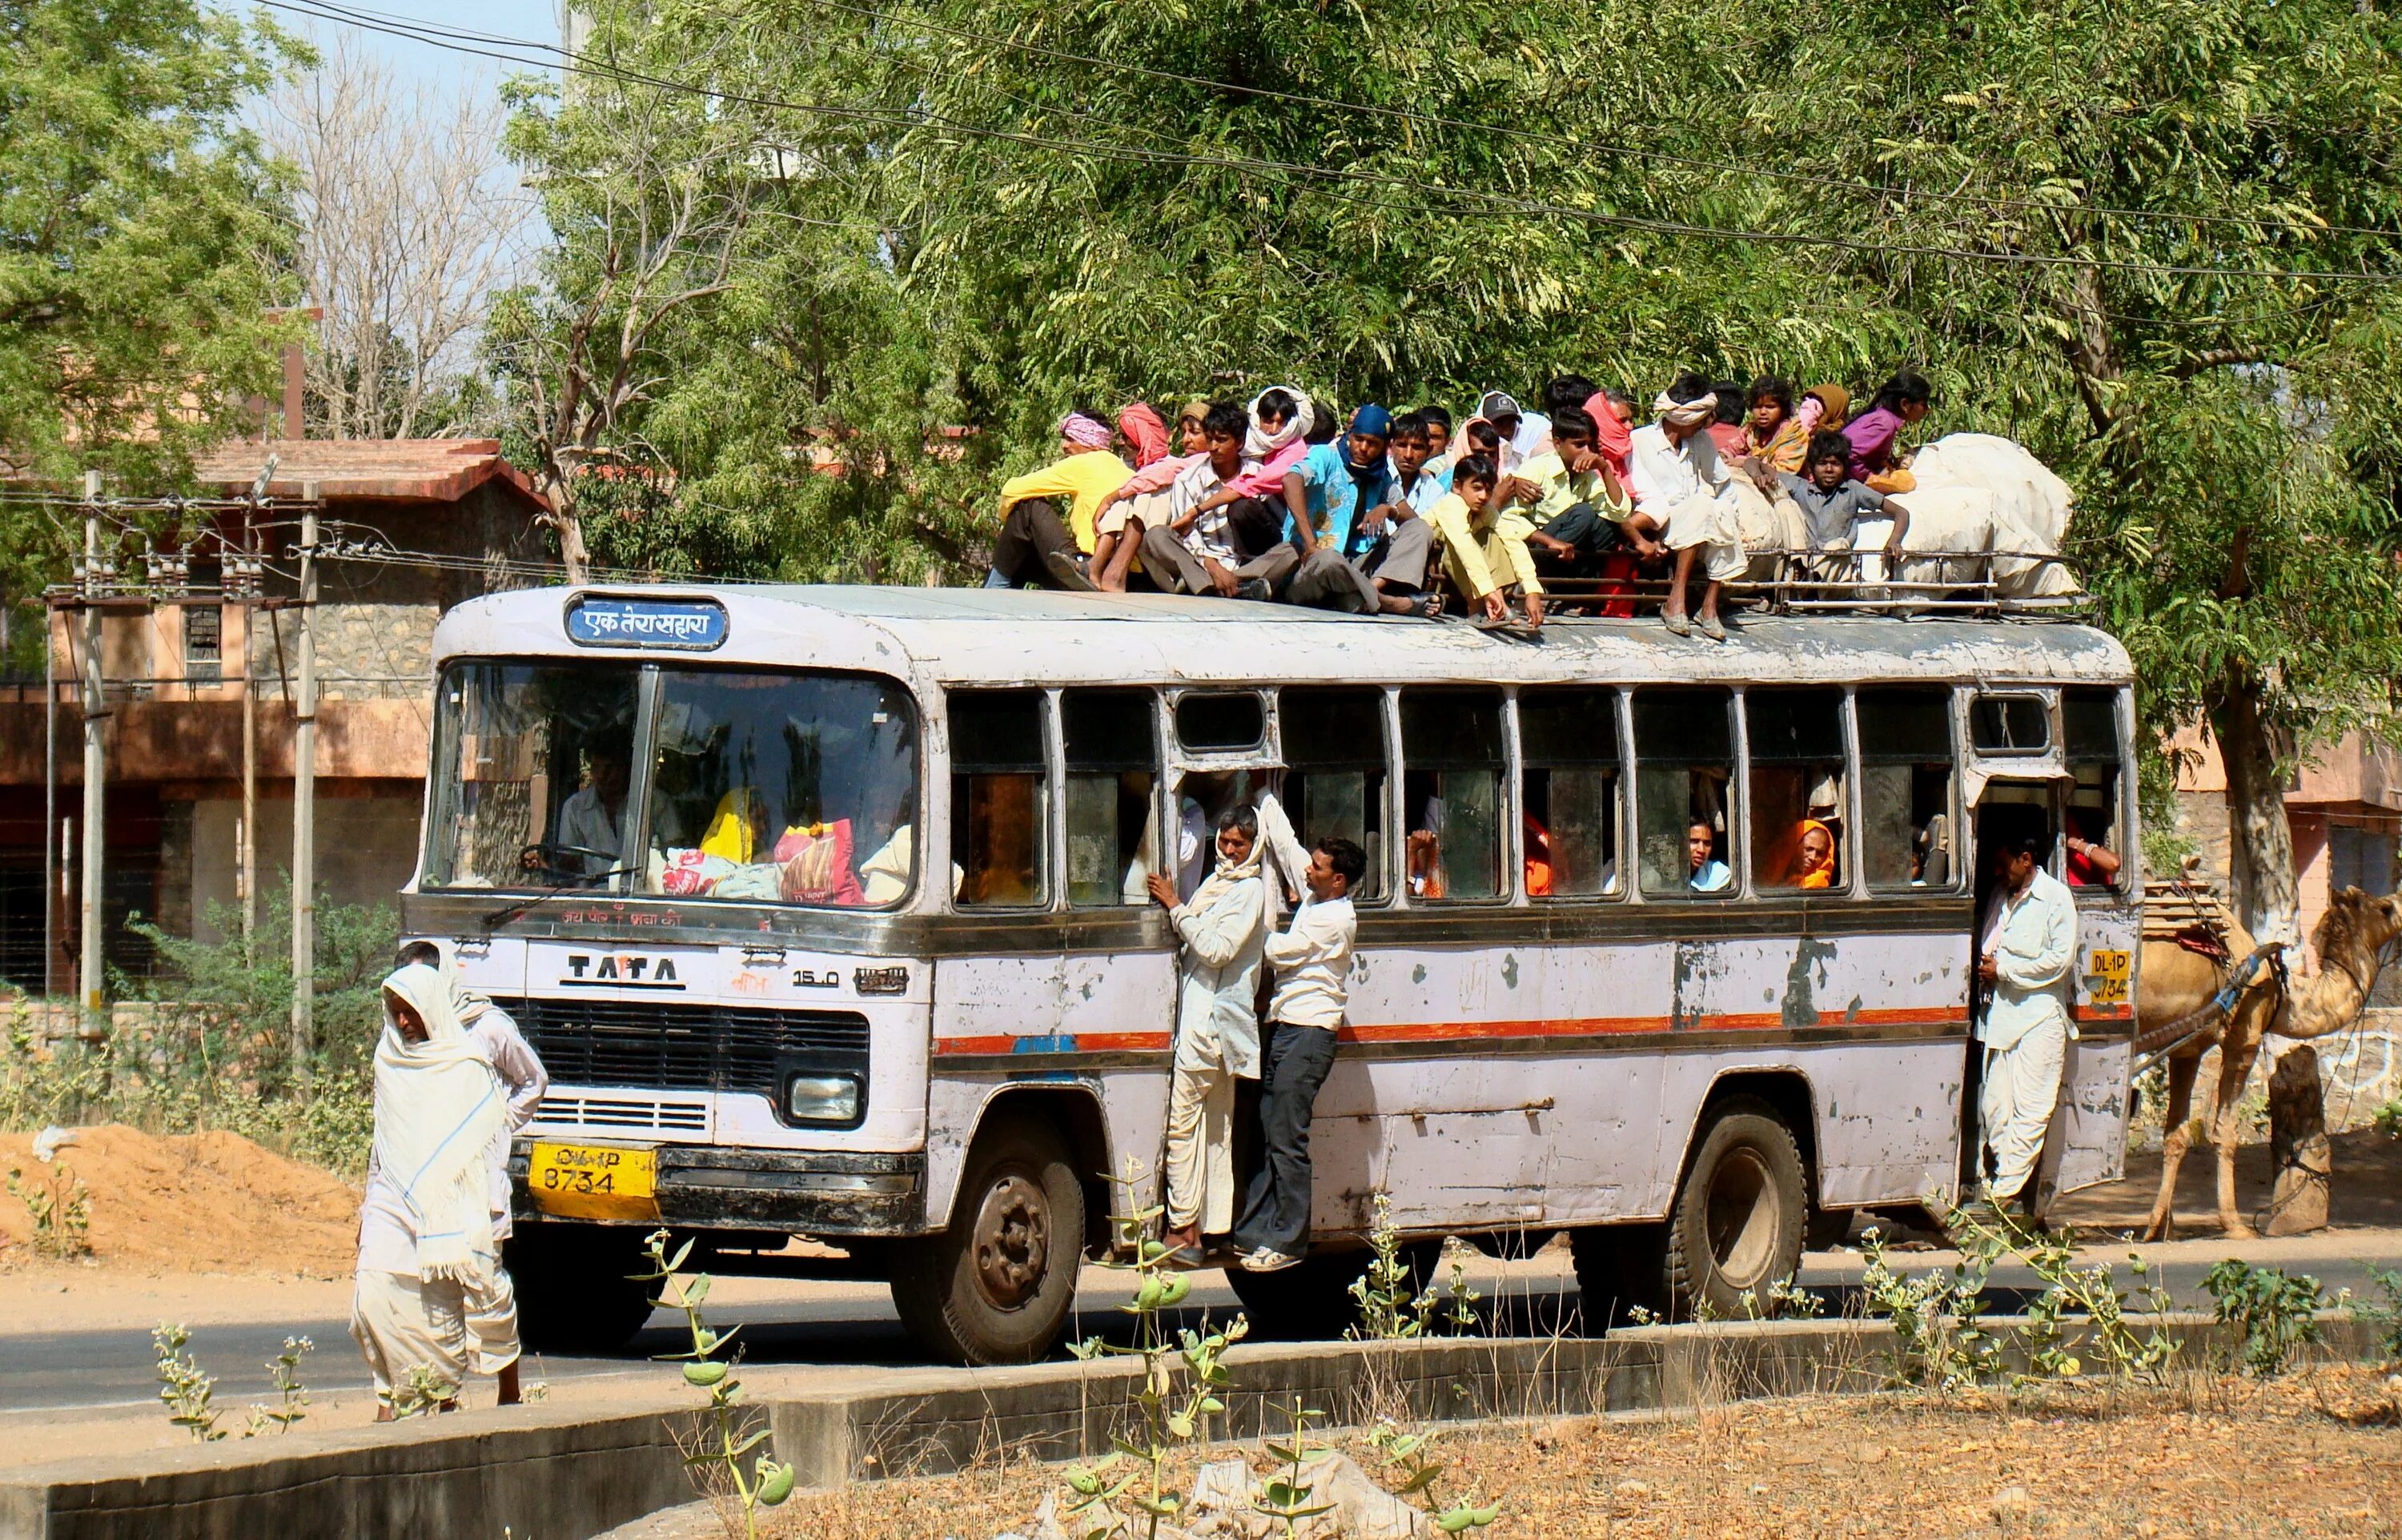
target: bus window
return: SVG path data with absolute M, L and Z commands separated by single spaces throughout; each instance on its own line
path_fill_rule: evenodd
M 1387 768 L 1383 691 L 1371 687 L 1298 686 L 1281 690 L 1279 712 L 1285 769 L 1282 797 L 1299 837 L 1305 843 L 1336 836 L 1358 843 L 1367 854 L 1367 874 L 1354 889 L 1354 903 L 1374 904 L 1387 899 Z
M 2031 755 L 2043 753 L 2050 746 L 2050 720 L 2042 696 L 2022 694 L 1980 694 L 1973 700 L 1970 720 L 1972 747 L 1981 755 Z
M 428 887 L 492 888 L 607 885 L 623 861 L 633 741 L 636 670 L 632 666 L 466 663 L 447 669 L 439 693 L 435 805 L 425 882 Z
M 1159 869 L 1157 815 L 1158 755 L 1152 693 L 1144 690 L 1068 690 L 1062 696 L 1063 744 L 1067 772 L 1068 887 L 1070 904 L 1081 906 L 1135 905 L 1149 901 L 1144 879 Z
M 2065 878 L 2071 887 L 2114 887 L 2119 886 L 2122 844 L 2118 834 L 2120 774 L 2117 690 L 2105 688 L 2070 688 L 2061 694 L 2064 763 L 2071 775 L 2064 836 Z
M 1179 744 L 1186 750 L 1221 752 L 1257 749 L 1264 739 L 1264 713 L 1261 695 L 1253 691 L 1183 694 L 1176 701 L 1175 717 Z
M 1500 692 L 1490 689 L 1403 689 L 1401 697 L 1403 765 L 1403 799 L 1410 891 L 1413 898 L 1427 901 L 1493 899 L 1505 893 L 1501 786 L 1504 767 Z
M 1618 843 L 1619 752 L 1616 692 L 1607 689 L 1578 687 L 1540 687 L 1523 690 L 1518 696 L 1525 891 L 1529 898 L 1611 895 L 1619 890 Z
M 956 903 L 961 907 L 1028 907 L 1046 903 L 1049 893 L 1047 821 L 1048 803 L 1041 692 L 1032 690 L 952 691 L 947 696 L 952 777 L 952 850 Z
M 1955 760 L 1950 711 L 1951 691 L 1940 688 L 1860 688 L 1855 697 L 1861 761 L 1862 847 L 1867 877 L 1871 889 L 1953 888 L 1957 885 Z
M 1721 688 L 1645 690 L 1635 694 L 1633 709 L 1636 758 L 1637 823 L 1643 892 L 1663 897 L 1732 897 L 1738 890 L 1731 868 L 1732 747 L 1730 716 L 1731 693 Z
M 905 693 L 893 681 L 859 676 L 693 670 L 663 674 L 648 813 L 649 837 L 642 891 L 683 897 L 845 907 L 878 906 L 902 901 L 912 886 L 918 768 L 914 715 Z
M 1755 889 L 1844 890 L 1851 880 L 1844 843 L 1848 816 L 1841 689 L 1753 689 L 1745 697 L 1750 799 L 1751 860 Z

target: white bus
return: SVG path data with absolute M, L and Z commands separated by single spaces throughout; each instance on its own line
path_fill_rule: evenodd
M 1654 622 L 1564 618 L 1530 641 L 1455 623 L 1347 617 L 1230 600 L 947 589 L 767 586 L 546 589 L 479 598 L 443 618 L 425 844 L 404 918 L 515 1016 L 551 1070 L 552 1091 L 517 1147 L 519 1227 L 511 1252 L 530 1339 L 556 1346 L 615 1344 L 646 1317 L 633 1248 L 657 1224 L 696 1237 L 712 1267 L 880 1277 L 928 1349 L 959 1362 L 1025 1361 L 1062 1334 L 1081 1259 L 1106 1251 L 1111 1210 L 1151 1201 L 1163 1143 L 1176 960 L 1166 916 L 1142 895 L 1153 869 L 1193 884 L 1217 811 L 1277 789 L 1307 840 L 1343 834 L 1369 851 L 1347 1026 L 1317 1108 L 1312 1258 L 1295 1270 L 1233 1278 L 1256 1322 L 1288 1331 L 1334 1324 L 1379 1192 L 1421 1253 L 1455 1234 L 1498 1250 L 1568 1232 L 1589 1303 L 1722 1309 L 1794 1269 L 1805 1241 L 1864 1209 L 1953 1196 L 1968 1173 L 1974 1077 L 1968 1022 L 1983 841 L 2064 829 L 2121 854 L 2116 877 L 2079 887 L 2078 1040 L 2043 1178 L 2055 1191 L 2119 1173 L 2139 919 L 2129 659 L 2108 636 L 2063 621 L 1758 618 L 1723 647 L 1670 637 Z

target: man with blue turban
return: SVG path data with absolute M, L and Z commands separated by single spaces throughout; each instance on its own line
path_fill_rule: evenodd
M 1438 613 L 1440 600 L 1425 593 L 1432 534 L 1400 488 L 1387 453 L 1392 427 L 1391 414 L 1380 405 L 1367 404 L 1355 410 L 1347 431 L 1339 440 L 1318 446 L 1286 475 L 1287 532 L 1305 559 L 1282 597 L 1291 603 L 1359 612 Z

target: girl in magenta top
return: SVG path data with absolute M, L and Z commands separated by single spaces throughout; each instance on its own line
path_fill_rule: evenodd
M 1851 476 L 1882 492 L 1909 490 L 1908 487 L 1878 484 L 1908 476 L 1908 472 L 1894 463 L 1894 443 L 1901 428 L 1926 417 L 1931 401 L 1931 387 L 1924 378 L 1905 370 L 1895 375 L 1877 392 L 1867 410 L 1842 430 L 1851 447 Z

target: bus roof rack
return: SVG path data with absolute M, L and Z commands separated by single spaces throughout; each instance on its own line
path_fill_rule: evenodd
M 1725 598 L 1746 609 L 1773 614 L 1834 613 L 2083 620 L 2091 618 L 2095 603 L 2064 559 L 2055 556 L 1983 552 L 1909 551 L 1899 579 L 1884 573 L 1879 552 L 1752 550 L 1747 575 L 1723 584 Z M 1622 617 L 1659 612 L 1672 585 L 1664 577 L 1546 578 L 1549 606 L 1566 612 Z

